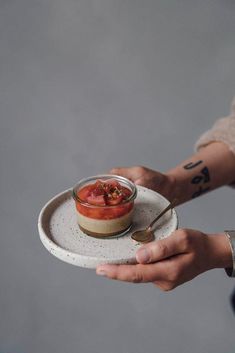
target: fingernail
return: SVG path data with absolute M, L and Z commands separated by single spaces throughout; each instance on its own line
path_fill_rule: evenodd
M 99 267 L 96 271 L 96 274 L 102 276 L 106 276 L 106 273 L 104 269 L 100 268 L 99 270 Z
M 138 250 L 136 254 L 136 258 L 138 262 L 143 263 L 147 263 L 150 259 L 150 255 L 148 250 L 143 248 L 143 249 Z

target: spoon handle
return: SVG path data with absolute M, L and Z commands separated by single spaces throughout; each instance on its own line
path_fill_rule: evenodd
M 150 224 L 146 229 L 146 230 L 150 231 L 155 223 L 169 210 L 173 208 L 174 208 L 174 207 L 177 203 L 178 200 L 177 199 L 173 199 L 173 201 L 161 212 L 160 213 Z

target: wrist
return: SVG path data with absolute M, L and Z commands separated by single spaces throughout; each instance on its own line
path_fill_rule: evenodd
M 174 174 L 166 173 L 164 175 L 165 178 L 164 183 L 161 190 L 162 195 L 166 197 L 168 200 L 172 202 L 174 199 L 178 199 L 177 204 L 179 204 L 181 203 L 179 199 L 181 199 L 183 194 L 182 191 L 179 190 L 179 186 L 176 178 Z
M 209 265 L 211 269 L 214 268 L 231 268 L 233 265 L 231 249 L 228 239 L 225 233 L 219 233 L 217 234 L 211 234 L 207 235 L 208 243 L 208 250 L 207 248 L 208 253 Z
M 169 195 L 168 199 L 171 201 L 174 199 L 178 199 L 177 204 L 179 205 L 189 200 L 189 198 L 190 200 L 188 183 L 185 177 L 185 175 L 182 175 L 182 172 L 178 167 L 167 172 L 166 175 L 167 179 L 168 179 L 169 191 L 168 190 Z
M 228 276 L 231 277 L 235 277 L 235 230 L 225 230 L 225 234 L 229 243 L 231 252 L 232 262 L 232 266 L 230 267 L 226 267 L 225 270 Z

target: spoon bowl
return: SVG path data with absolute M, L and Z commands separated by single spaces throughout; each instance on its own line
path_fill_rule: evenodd
M 173 199 L 173 201 L 162 211 L 158 215 L 146 228 L 146 229 L 136 231 L 132 234 L 131 238 L 141 243 L 147 243 L 152 241 L 156 238 L 155 237 L 153 229 L 153 225 L 169 210 L 173 208 L 177 203 L 177 199 Z

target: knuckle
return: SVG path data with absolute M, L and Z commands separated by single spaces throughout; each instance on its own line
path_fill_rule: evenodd
M 168 252 L 168 248 L 166 244 L 164 243 L 166 242 L 160 241 L 159 240 L 158 247 L 158 251 L 160 255 L 160 257 L 164 258 L 167 257 Z
M 145 183 L 145 178 L 143 177 L 141 177 L 139 178 L 134 182 L 138 185 L 144 185 Z
M 132 275 L 132 282 L 135 283 L 140 283 L 144 281 L 143 275 L 138 266 L 137 265 Z
M 172 283 L 168 283 L 164 286 L 163 290 L 167 292 L 168 291 L 169 291 L 173 290 L 176 286 Z
M 165 277 L 167 282 L 173 284 L 177 282 L 180 276 L 180 268 L 177 262 L 175 260 L 174 263 L 169 264 L 166 269 Z
M 182 239 L 180 240 L 185 240 L 183 239 L 187 238 L 187 233 L 186 229 L 180 229 L 176 232 L 178 232 L 178 236 Z
M 141 174 L 145 171 L 145 167 L 141 166 L 136 166 L 136 171 Z
M 162 291 L 167 292 L 172 290 L 176 287 L 171 283 L 167 282 L 155 282 L 154 285 L 155 286 L 158 288 L 160 288 Z
M 170 283 L 174 283 L 176 282 L 178 278 L 178 274 L 177 270 L 175 270 L 168 273 L 168 280 Z
M 137 273 L 132 277 L 132 282 L 135 283 L 139 283 L 143 282 L 143 280 L 142 275 L 141 275 Z
M 170 264 L 166 270 L 166 282 L 170 285 L 174 287 L 179 283 L 182 276 L 182 266 L 179 262 L 175 261 L 174 262 Z
M 108 273 L 108 277 L 114 280 L 118 280 L 119 278 L 119 269 L 115 269 L 117 270 L 113 270 L 112 272 Z
M 185 230 L 182 230 L 180 234 L 180 237 L 181 245 L 184 251 L 188 250 L 191 247 L 192 243 L 192 238 L 189 233 Z
M 111 174 L 118 174 L 119 170 L 119 168 L 112 168 L 110 171 Z

